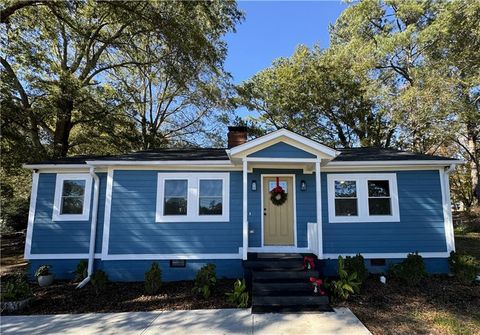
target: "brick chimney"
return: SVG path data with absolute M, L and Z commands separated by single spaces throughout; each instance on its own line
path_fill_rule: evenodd
M 229 126 L 228 129 L 228 148 L 231 148 L 242 144 L 246 142 L 247 138 L 248 128 L 244 126 Z

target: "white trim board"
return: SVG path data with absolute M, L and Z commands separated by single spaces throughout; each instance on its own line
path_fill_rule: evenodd
M 323 259 L 327 259 L 336 260 L 339 256 L 346 257 L 348 256 L 353 257 L 359 254 L 363 256 L 364 259 L 374 259 L 378 258 L 393 259 L 402 259 L 407 257 L 412 252 L 408 252 L 404 253 L 325 253 Z M 419 256 L 420 255 L 425 258 L 448 258 L 450 253 L 446 252 L 419 252 Z
M 303 248 L 296 247 L 282 246 L 266 246 L 264 247 L 250 247 L 248 248 L 248 252 L 262 253 L 309 253 L 313 252 L 307 247 Z
M 203 253 L 195 254 L 111 254 L 101 259 L 107 261 L 112 260 L 170 260 L 174 259 L 197 260 L 220 259 L 242 259 L 242 255 L 239 251 L 239 253 L 209 253 L 201 254 Z
M 260 174 L 261 184 L 260 192 L 261 196 L 261 206 L 260 210 L 261 224 L 261 244 L 262 248 L 266 248 L 264 241 L 264 216 L 263 212 L 264 204 L 264 177 L 293 177 L 293 215 L 294 237 L 294 244 L 293 248 L 297 248 L 297 226 L 296 203 L 296 181 L 295 174 Z M 292 248 L 292 246 L 286 246 L 284 247 Z M 268 246 L 271 247 L 273 246 Z
M 230 208 L 229 204 L 230 198 L 230 173 L 178 173 L 158 173 L 157 179 L 156 206 L 155 222 L 165 224 L 179 222 L 230 222 Z M 187 180 L 187 215 L 163 215 L 164 203 L 164 186 L 166 180 Z M 200 215 L 199 211 L 200 189 L 200 180 L 222 180 L 222 215 Z
M 335 157 L 340 153 L 334 149 L 315 141 L 305 137 L 297 134 L 285 129 L 280 129 L 242 144 L 234 147 L 228 150 L 227 153 L 231 156 L 235 156 L 245 152 L 252 153 L 248 151 L 258 146 L 258 150 L 262 150 L 264 144 L 278 140 L 279 143 L 282 139 L 291 140 L 303 146 L 299 149 L 311 151 L 313 150 L 319 153 L 321 153 L 331 158 Z M 285 142 L 288 144 L 293 144 L 289 143 Z
M 108 254 L 109 245 L 110 227 L 111 208 L 112 200 L 113 181 L 114 175 L 114 171 L 112 168 L 108 168 L 107 179 L 105 199 L 105 204 L 103 228 L 102 245 L 102 258 L 106 257 Z
M 65 221 L 89 221 L 90 214 L 90 210 L 92 191 L 92 176 L 87 173 L 78 173 L 74 174 L 56 174 L 56 181 L 54 198 L 52 218 L 52 222 Z M 78 180 L 85 181 L 85 185 L 84 192 L 82 214 L 61 214 L 61 198 L 62 198 L 64 182 L 68 180 Z
M 331 161 L 327 163 L 327 167 L 354 166 L 390 166 L 394 165 L 397 166 L 420 165 L 427 165 L 436 166 L 440 165 L 444 166 L 448 166 L 452 164 L 462 164 L 465 162 L 461 160 L 393 160 L 389 161 Z
M 395 173 L 373 174 L 366 173 L 356 174 L 327 174 L 327 190 L 329 223 L 353 223 L 386 222 L 400 222 L 400 215 L 398 194 L 397 181 L 397 177 Z M 335 216 L 335 190 L 334 183 L 338 180 L 356 181 L 357 216 Z M 389 183 L 391 215 L 370 215 L 368 205 L 369 198 L 368 193 L 368 180 L 387 180 Z
M 90 254 L 86 253 L 77 253 L 67 254 L 61 253 L 63 254 L 30 254 L 24 259 L 31 260 L 43 259 L 48 260 L 54 260 L 59 259 L 57 260 L 74 259 L 88 259 Z M 101 254 L 99 253 L 95 253 L 94 257 L 96 258 L 94 259 L 101 259 Z
M 441 188 L 442 198 L 442 205 L 444 220 L 444 230 L 446 242 L 447 250 L 448 252 L 455 251 L 455 244 L 453 224 L 451 209 L 451 205 L 449 181 L 449 177 L 444 169 L 439 169 L 439 175 Z
M 39 177 L 39 173 L 32 173 L 32 183 L 30 203 L 29 210 L 28 222 L 24 252 L 24 258 L 29 259 L 31 252 L 34 221 L 35 215 L 37 198 L 38 190 Z

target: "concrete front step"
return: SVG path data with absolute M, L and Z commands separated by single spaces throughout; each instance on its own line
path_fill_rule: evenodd
M 289 296 L 254 296 L 252 302 L 252 306 L 314 306 L 327 305 L 329 304 L 329 300 L 327 296 L 311 295 L 300 296 L 294 295 Z

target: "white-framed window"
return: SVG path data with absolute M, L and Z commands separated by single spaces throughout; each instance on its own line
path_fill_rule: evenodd
M 57 174 L 55 190 L 53 214 L 52 221 L 89 221 L 92 182 L 92 177 L 88 174 Z
M 225 222 L 229 221 L 229 173 L 159 173 L 157 185 L 156 222 L 168 223 L 169 222 Z
M 334 223 L 361 222 L 400 222 L 396 173 L 392 173 L 372 174 L 374 173 L 351 174 L 332 174 L 327 175 L 328 204 L 329 222 Z

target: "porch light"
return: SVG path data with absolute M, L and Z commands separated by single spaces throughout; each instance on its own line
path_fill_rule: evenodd
M 251 185 L 251 189 L 252 191 L 256 191 L 257 189 L 257 185 L 256 180 L 252 180 Z
M 301 180 L 300 187 L 301 191 L 306 191 L 307 187 L 306 181 L 305 180 Z

